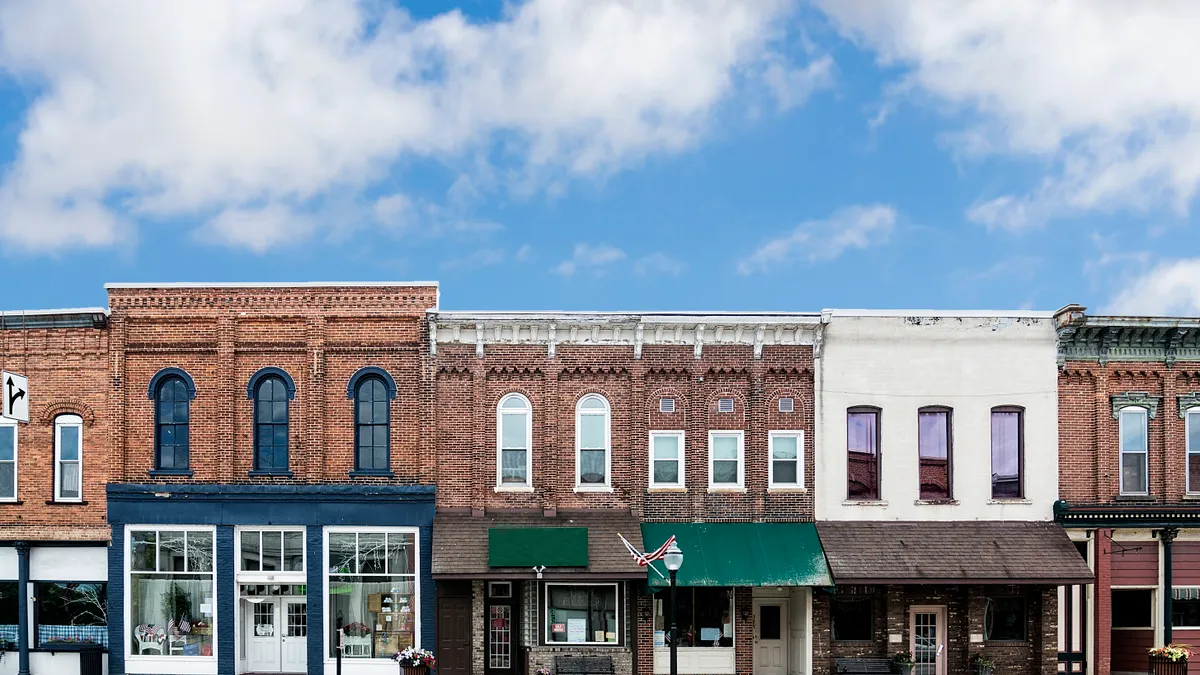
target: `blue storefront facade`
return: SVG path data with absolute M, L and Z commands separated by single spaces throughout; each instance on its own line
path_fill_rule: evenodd
M 430 575 L 434 493 L 433 486 L 182 484 L 116 484 L 108 486 L 108 517 L 113 531 L 109 554 L 109 673 L 188 675 L 252 672 L 304 672 L 314 675 L 334 672 L 333 648 L 338 619 L 342 619 L 354 673 L 395 673 L 395 666 L 388 658 L 375 658 L 410 640 L 423 647 L 434 644 L 434 584 Z

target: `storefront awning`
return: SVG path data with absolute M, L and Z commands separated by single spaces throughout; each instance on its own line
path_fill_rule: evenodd
M 832 581 L 815 527 L 812 523 L 642 523 L 642 538 L 648 550 L 654 551 L 673 534 L 683 554 L 683 563 L 677 575 L 677 583 L 682 586 L 829 586 Z M 652 564 L 648 574 L 648 582 L 653 588 L 669 585 L 666 567 L 659 561 Z
M 1052 585 L 1092 583 L 1093 574 L 1061 526 L 1052 522 L 978 521 L 932 522 L 835 522 L 825 521 L 817 526 L 834 581 L 837 585 L 911 584 L 1015 584 Z

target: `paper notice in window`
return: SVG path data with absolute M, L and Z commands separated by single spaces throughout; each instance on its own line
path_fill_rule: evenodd
M 721 629 L 714 627 L 711 628 L 707 627 L 701 627 L 701 641 L 708 642 L 718 641 L 721 636 Z
M 567 620 L 567 642 L 586 642 L 586 620 L 581 618 L 579 619 L 572 618 Z
M 616 642 L 616 632 L 605 632 L 605 637 L 604 641 L 609 642 Z
M 200 611 L 201 615 L 206 616 L 212 616 L 212 608 L 211 604 L 202 603 L 200 606 Z

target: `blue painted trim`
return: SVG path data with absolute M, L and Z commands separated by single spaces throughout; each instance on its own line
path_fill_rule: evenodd
M 295 475 L 289 470 L 254 470 L 248 471 L 248 476 L 253 477 L 284 477 L 291 478 Z
M 395 399 L 397 395 L 397 387 L 393 378 L 385 369 L 374 366 L 368 366 L 360 369 L 352 375 L 347 384 L 347 398 L 353 399 L 355 397 L 356 389 L 360 380 L 370 376 L 377 376 L 382 380 L 387 388 L 389 399 Z
M 185 484 L 165 486 L 157 484 L 111 483 L 106 486 L 107 501 L 154 499 L 157 493 L 167 492 L 176 497 L 182 496 L 198 499 L 221 501 L 238 496 L 259 500 L 277 498 L 292 500 L 321 501 L 341 498 L 348 501 L 409 499 L 416 501 L 431 501 L 436 493 L 434 485 L 395 485 L 309 484 L 295 485 L 237 484 Z
M 420 566 L 421 574 L 419 580 L 421 606 L 420 611 L 421 616 L 420 647 L 427 650 L 437 653 L 437 646 L 435 642 L 436 614 L 436 591 L 431 569 L 432 563 L 432 540 L 433 528 L 431 524 L 419 527 L 420 542 L 419 546 Z
M 216 527 L 215 578 L 217 596 L 216 605 L 217 614 L 216 649 L 218 673 L 236 673 L 235 631 L 233 623 L 237 621 L 235 575 L 234 528 L 230 525 Z
M 382 477 L 393 478 L 395 475 L 391 470 L 362 470 L 356 469 L 348 472 L 348 476 L 353 477 Z
M 112 528 L 112 544 L 108 550 L 108 623 L 109 641 L 108 666 L 110 675 L 125 674 L 124 661 L 127 648 L 124 620 L 124 604 L 125 584 L 124 565 L 125 525 L 113 523 Z
M 149 383 L 147 391 L 148 398 L 153 399 L 157 399 L 158 388 L 163 381 L 170 377 L 180 377 L 185 383 L 188 389 L 189 399 L 194 399 L 196 395 L 196 387 L 192 377 L 183 369 L 176 367 L 168 367 L 160 370 L 152 377 Z
M 147 472 L 150 477 L 192 477 L 195 473 L 191 470 L 165 469 L 152 469 Z
M 247 399 L 255 399 L 255 391 L 260 380 L 266 377 L 273 376 L 280 377 L 284 382 L 286 386 L 289 399 L 294 399 L 296 389 L 294 381 L 286 371 L 277 367 L 270 366 L 262 368 L 252 375 L 247 386 Z
M 324 624 L 325 599 L 324 594 L 324 570 L 323 527 L 308 527 L 306 531 L 307 585 L 307 624 L 309 628 L 307 632 L 307 666 L 309 675 L 325 675 L 325 651 L 328 638 Z

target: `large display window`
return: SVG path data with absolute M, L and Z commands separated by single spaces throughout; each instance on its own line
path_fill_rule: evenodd
M 338 640 L 337 628 L 340 624 L 344 632 L 344 658 L 366 658 L 389 659 L 396 653 L 410 646 L 419 646 L 419 612 L 417 554 L 418 534 L 414 528 L 328 528 L 326 542 L 328 653 L 330 658 L 335 657 Z
M 160 528 L 130 528 L 127 553 L 129 568 L 126 586 L 129 611 L 129 655 L 134 658 L 145 656 L 162 657 L 214 657 L 214 530 L 210 528 L 183 528 L 172 526 Z

